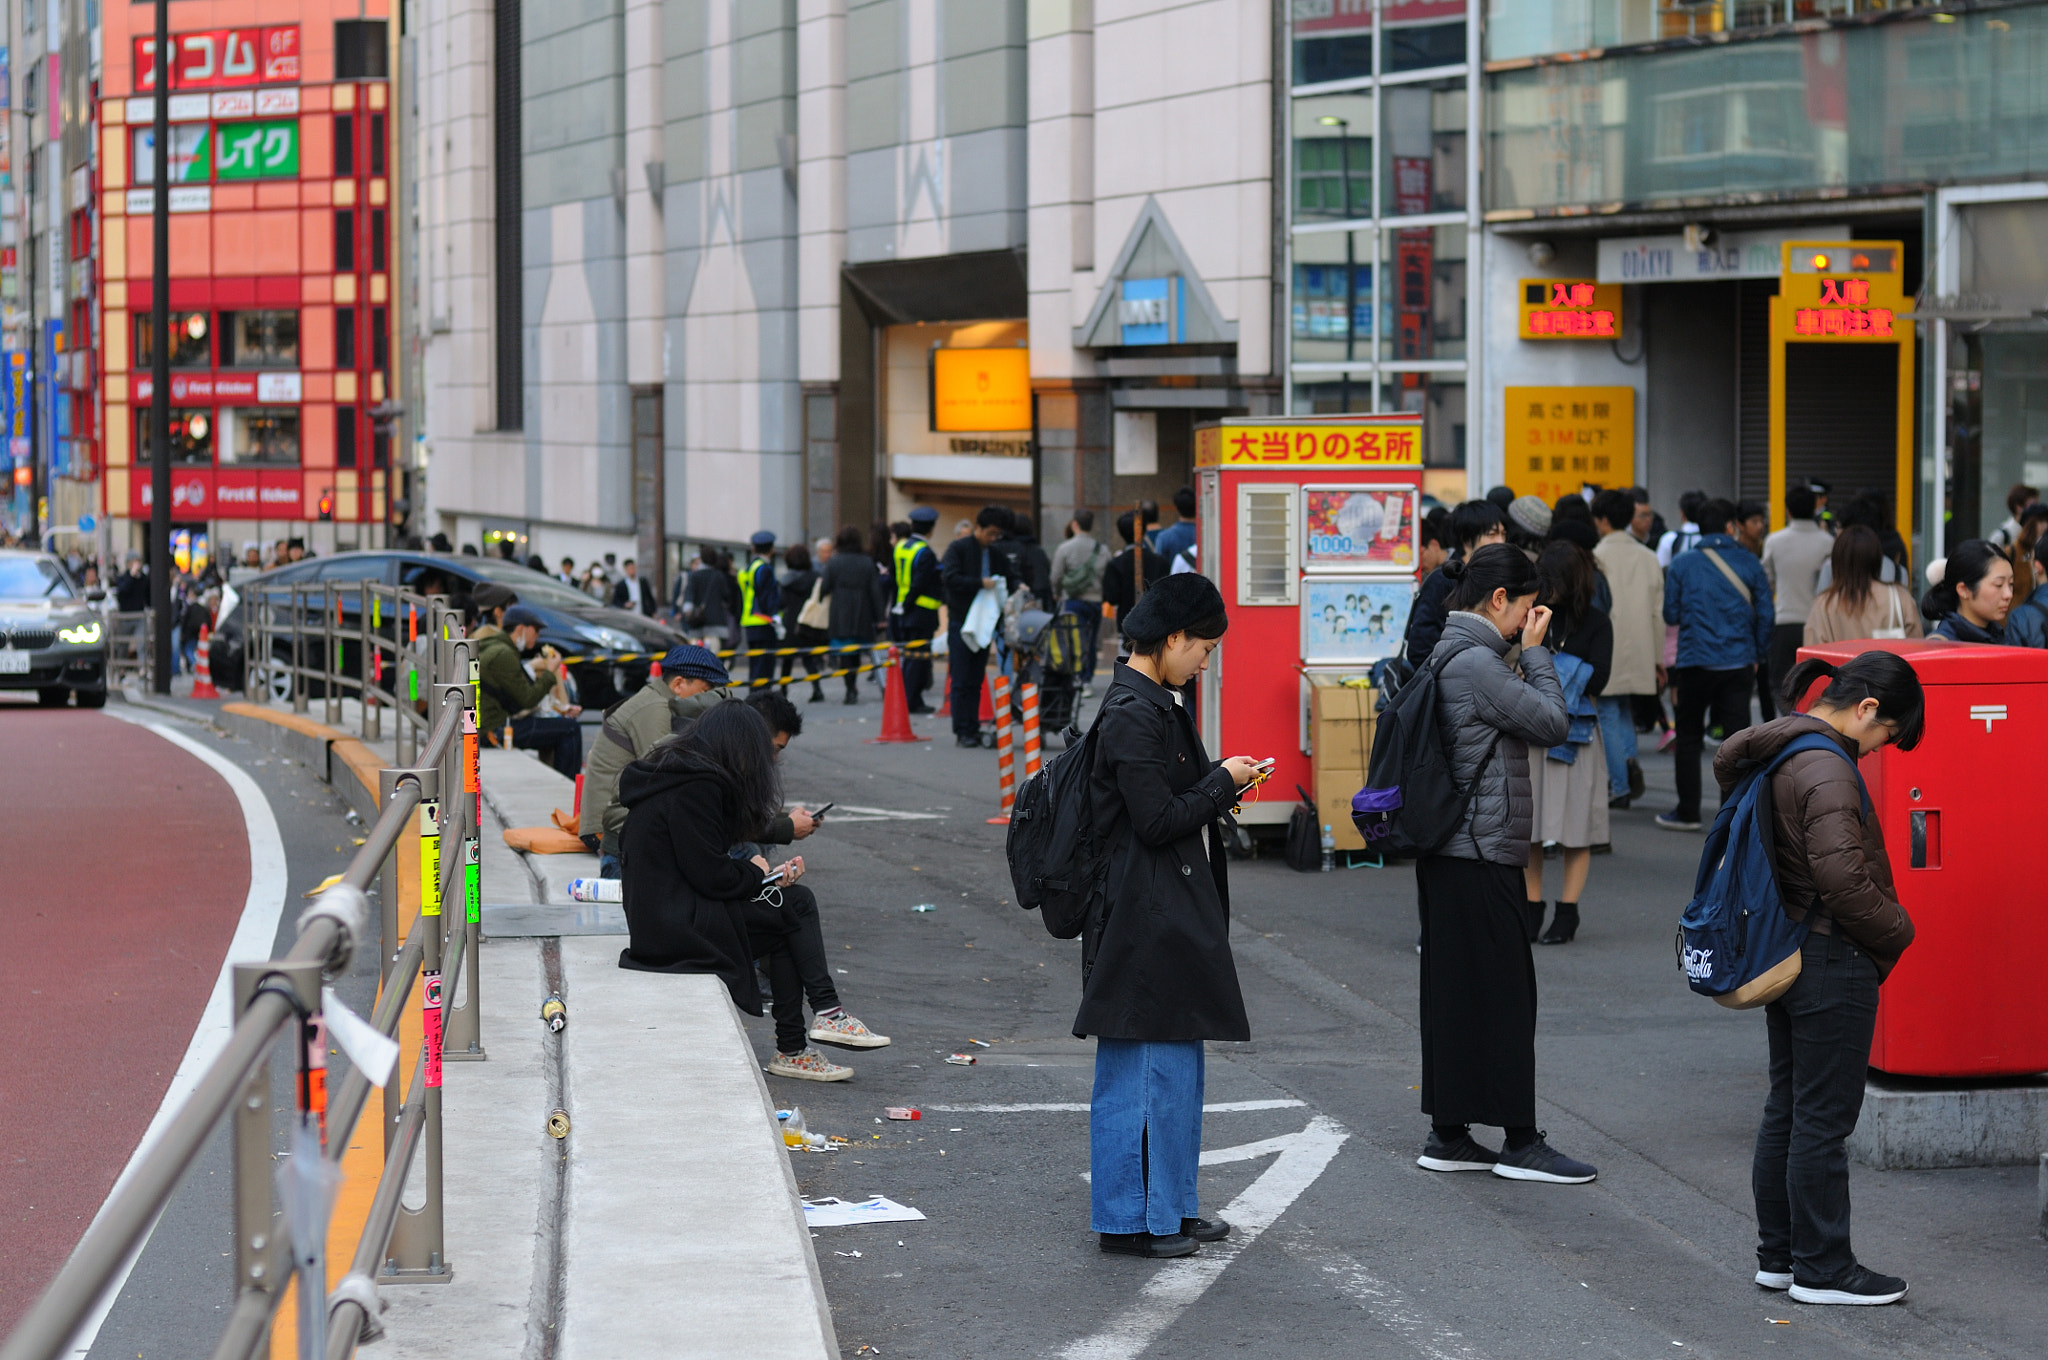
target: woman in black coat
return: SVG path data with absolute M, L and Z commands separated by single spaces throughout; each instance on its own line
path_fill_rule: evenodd
M 715 704 L 681 733 L 659 742 L 648 755 L 628 765 L 620 776 L 619 799 L 629 810 L 620 841 L 623 904 L 631 941 L 620 957 L 621 968 L 672 973 L 715 973 L 725 982 L 737 1007 L 753 1015 L 763 1014 L 745 913 L 746 905 L 761 894 L 769 869 L 764 858 L 734 859 L 728 852 L 733 845 L 759 838 L 782 809 L 768 724 L 744 703 Z M 793 885 L 804 871 L 800 857 L 783 866 L 782 885 Z
M 884 610 L 884 583 L 873 558 L 864 551 L 861 531 L 848 524 L 836 536 L 834 550 L 822 572 L 822 596 L 830 601 L 829 640 L 834 647 L 873 646 Z M 858 703 L 858 669 L 867 655 L 865 651 L 844 651 L 831 654 L 833 669 L 846 669 L 844 704 Z
M 790 546 L 785 553 L 785 565 L 791 574 L 781 582 L 783 604 L 782 619 L 787 645 L 793 648 L 813 648 L 825 646 L 830 638 L 828 630 L 804 626 L 799 620 L 820 577 L 820 572 L 813 567 L 807 546 L 799 543 Z M 812 677 L 811 703 L 822 701 L 825 696 L 817 678 L 827 658 L 813 655 L 801 657 L 806 673 Z M 781 676 L 786 682 L 793 677 L 800 657 L 791 655 L 781 658 Z
M 1252 759 L 1211 762 L 1177 690 L 1202 672 L 1228 624 L 1222 598 L 1208 578 L 1184 573 L 1154 584 L 1124 620 L 1134 655 L 1119 664 L 1102 706 L 1089 796 L 1109 854 L 1102 895 L 1083 933 L 1083 996 L 1073 1033 L 1099 1039 L 1091 1118 L 1092 1220 L 1105 1252 L 1164 1258 L 1192 1254 L 1201 1242 L 1223 1240 L 1230 1225 L 1198 1216 L 1204 1040 L 1244 1041 L 1251 1037 L 1228 942 L 1227 870 L 1218 823 L 1255 772 Z

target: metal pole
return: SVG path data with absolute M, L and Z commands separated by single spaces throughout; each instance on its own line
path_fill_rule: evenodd
M 331 727 L 341 721 L 341 697 L 339 685 L 343 668 L 339 657 L 336 619 L 338 595 L 334 582 L 323 582 L 321 591 L 322 611 L 323 654 L 322 658 L 324 718 Z
M 301 714 L 307 713 L 308 705 L 304 651 L 304 625 L 305 592 L 301 586 L 293 584 L 288 587 L 292 634 L 292 647 L 289 659 L 292 681 L 292 711 Z
M 458 916 L 451 906 L 448 914 L 449 934 L 463 933 L 469 966 L 458 984 L 463 1003 L 447 1010 L 445 1057 L 455 1061 L 479 1061 L 487 1058 L 480 1039 L 480 986 L 478 965 L 480 940 L 480 785 L 476 777 L 477 741 L 472 689 L 466 682 L 454 681 L 441 688 L 444 709 L 452 707 L 462 714 L 462 737 L 452 745 L 444 765 L 443 787 L 449 791 L 442 805 L 456 810 L 450 819 L 454 833 L 445 843 L 453 848 L 452 896 L 459 896 L 463 909 Z M 471 660 L 471 643 L 458 637 L 449 644 L 452 676 L 467 676 Z
M 170 158 L 168 104 L 172 62 L 168 0 L 155 0 L 155 97 L 153 135 L 155 148 L 151 293 L 152 367 L 151 443 L 150 598 L 154 625 L 169 619 L 171 604 L 171 520 L 169 310 L 170 229 L 169 212 Z M 166 696 L 171 690 L 172 655 L 168 627 L 155 626 L 151 632 L 151 689 Z M 51 194 L 62 192 L 61 182 L 47 187 Z
M 377 739 L 378 719 L 375 700 L 374 633 L 372 627 L 372 603 L 376 586 L 366 581 L 360 585 L 359 620 L 358 696 L 361 710 L 360 734 L 366 743 Z
M 420 1062 L 426 1066 L 422 1109 L 425 1123 L 425 1202 L 417 1212 L 400 1207 L 390 1240 L 385 1275 L 413 1282 L 445 1282 L 453 1277 L 444 1256 L 441 1066 L 443 1037 L 440 1023 L 443 1006 L 440 835 L 442 783 L 438 766 L 427 766 L 407 771 L 386 772 L 418 780 L 423 799 L 420 809 L 421 842 L 420 915 L 415 927 L 422 946 L 422 1011 L 425 1033 Z M 387 1122 L 387 1136 L 396 1133 L 396 1126 Z M 390 1092 L 386 1092 L 387 1110 L 392 1109 Z

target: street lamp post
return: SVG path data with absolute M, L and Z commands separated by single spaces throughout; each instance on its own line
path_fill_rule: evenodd
M 153 625 L 151 671 L 155 693 L 168 695 L 171 690 L 171 477 L 169 435 L 170 428 L 169 197 L 171 151 L 168 112 L 168 92 L 172 62 L 170 46 L 168 0 L 155 0 L 154 181 L 151 322 L 152 344 L 151 474 L 151 505 L 149 563 L 150 595 Z
M 1347 362 L 1355 359 L 1356 284 L 1355 234 L 1348 226 L 1344 232 L 1345 248 L 1345 358 Z M 1343 213 L 1344 220 L 1348 223 L 1354 216 L 1351 196 L 1348 119 L 1326 115 L 1319 119 L 1320 124 L 1339 128 Z M 1347 367 L 1340 375 L 1340 407 L 1348 413 L 1350 400 L 1350 372 Z

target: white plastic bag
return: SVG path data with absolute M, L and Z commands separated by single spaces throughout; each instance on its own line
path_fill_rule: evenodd
M 1001 622 L 1003 603 L 1003 596 L 999 588 L 984 586 L 978 593 L 961 626 L 961 638 L 972 650 L 979 651 L 987 649 L 993 641 Z

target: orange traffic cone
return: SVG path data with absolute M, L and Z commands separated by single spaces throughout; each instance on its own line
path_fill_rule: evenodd
M 222 697 L 212 682 L 210 676 L 210 627 L 202 626 L 197 649 L 197 667 L 190 697 L 194 699 L 217 700 Z
M 892 647 L 888 649 L 888 674 L 885 684 L 884 711 L 880 735 L 870 740 L 877 743 L 925 741 L 930 739 L 918 736 L 911 727 L 906 688 L 902 679 L 900 648 Z

